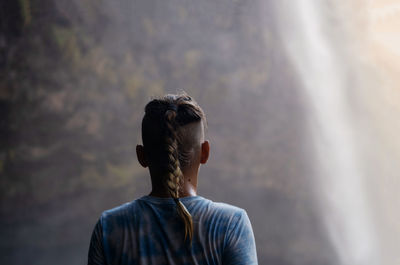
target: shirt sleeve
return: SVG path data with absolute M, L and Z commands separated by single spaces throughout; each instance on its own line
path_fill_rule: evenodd
M 247 211 L 242 210 L 236 219 L 237 221 L 232 223 L 232 228 L 228 230 L 228 233 L 226 238 L 226 242 L 223 254 L 223 265 L 258 265 L 256 249 L 255 240 L 251 224 L 246 212 Z
M 106 264 L 105 260 L 104 255 L 102 240 L 102 230 L 101 219 L 99 219 L 94 228 L 91 238 L 88 255 L 88 265 L 104 265 Z

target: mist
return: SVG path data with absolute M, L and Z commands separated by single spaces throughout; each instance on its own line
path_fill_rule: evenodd
M 24 0 L 0 2 L 0 116 L 0 264 L 77 264 L 86 262 L 90 236 L 95 223 L 103 211 L 148 194 L 151 188 L 149 174 L 136 160 L 135 145 L 141 143 L 140 126 L 145 104 L 154 96 L 185 91 L 196 99 L 207 115 L 208 127 L 206 136 L 211 145 L 211 155 L 208 163 L 200 169 L 198 194 L 209 199 L 233 204 L 246 210 L 254 228 L 259 264 L 393 265 L 400 261 L 397 247 L 400 242 L 399 194 L 400 142 L 398 138 L 400 106 L 399 73 L 400 66 L 399 41 L 400 5 L 392 1 L 251 1 L 129 0 L 107 1 L 79 0 L 41 1 Z

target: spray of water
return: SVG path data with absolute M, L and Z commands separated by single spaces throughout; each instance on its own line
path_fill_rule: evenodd
M 315 148 L 315 161 L 317 190 L 320 198 L 320 205 L 324 224 L 342 265 L 367 265 L 379 264 L 379 253 L 375 238 L 374 226 L 369 212 L 365 190 L 364 191 L 362 164 L 359 157 L 356 140 L 354 123 L 348 97 L 348 91 L 346 61 L 329 39 L 329 30 L 333 25 L 328 24 L 327 16 L 332 14 L 322 8 L 322 1 L 282 1 L 279 8 L 281 12 L 279 16 L 282 39 L 289 56 L 301 80 L 310 108 L 310 139 Z

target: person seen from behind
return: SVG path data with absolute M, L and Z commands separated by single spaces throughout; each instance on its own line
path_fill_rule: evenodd
M 197 184 L 200 165 L 206 163 L 209 157 L 210 147 L 209 143 L 205 138 L 206 117 L 200 106 L 186 93 L 175 95 L 169 95 L 150 101 L 145 108 L 145 113 L 142 123 L 142 135 L 143 145 L 138 145 L 136 149 L 138 159 L 141 166 L 149 168 L 152 186 L 150 194 L 103 212 L 93 230 L 88 255 L 88 265 L 151 265 L 187 265 L 191 264 L 206 265 L 258 265 L 255 241 L 250 221 L 245 210 L 225 203 L 217 203 L 197 195 Z

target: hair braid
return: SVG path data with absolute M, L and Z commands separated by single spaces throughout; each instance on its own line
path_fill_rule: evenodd
M 204 113 L 200 106 L 186 93 L 175 95 L 167 95 L 158 99 L 154 99 L 147 104 L 145 108 L 145 115 L 142 122 L 142 136 L 145 153 L 148 162 L 152 180 L 164 186 L 165 191 L 173 198 L 176 204 L 177 213 L 184 222 L 185 236 L 185 242 L 188 238 L 192 243 L 193 233 L 193 222 L 192 217 L 184 205 L 179 199 L 180 192 L 184 181 L 184 177 L 181 168 L 185 168 L 191 161 L 191 157 L 186 149 L 187 147 L 184 140 L 191 136 L 184 134 L 182 135 L 180 129 L 181 127 L 194 122 L 201 122 L 206 129 L 206 118 Z
M 183 181 L 183 174 L 181 170 L 180 165 L 178 153 L 178 145 L 176 129 L 177 125 L 175 120 L 177 113 L 175 110 L 168 109 L 165 114 L 165 120 L 167 129 L 167 133 L 165 139 L 166 147 L 166 151 L 168 155 L 168 164 L 167 171 L 166 186 L 171 196 L 174 200 L 177 206 L 177 211 L 179 215 L 184 222 L 185 228 L 185 240 L 189 239 L 190 243 L 193 236 L 193 224 L 192 217 L 184 205 L 179 199 L 179 192 L 181 188 Z

